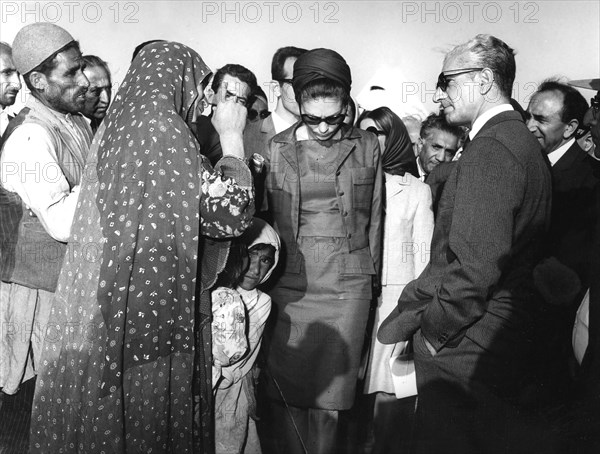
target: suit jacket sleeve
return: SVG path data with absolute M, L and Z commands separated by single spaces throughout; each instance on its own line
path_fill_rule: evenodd
M 466 330 L 480 319 L 486 310 L 492 287 L 498 283 L 512 246 L 514 217 L 518 210 L 524 193 L 525 173 L 507 149 L 494 139 L 485 137 L 472 141 L 470 153 L 462 155 L 458 170 L 453 214 L 449 228 L 448 266 L 432 299 L 422 314 L 421 327 L 423 334 L 437 351 L 445 346 L 456 346 L 462 339 Z
M 374 166 L 376 170 L 373 192 L 373 196 L 370 222 L 369 229 L 369 245 L 370 251 L 377 277 L 379 279 L 381 267 L 382 232 L 383 204 L 383 199 L 384 195 L 383 190 L 383 172 L 381 162 L 381 154 L 378 142 L 375 139 L 376 148 L 374 154 Z

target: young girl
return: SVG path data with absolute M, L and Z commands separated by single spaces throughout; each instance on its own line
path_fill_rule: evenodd
M 274 229 L 261 219 L 255 218 L 251 227 L 246 230 L 240 239 L 248 247 L 248 266 L 239 277 L 236 289 L 244 303 L 248 347 L 246 353 L 239 360 L 228 365 L 221 365 L 220 376 L 216 382 L 215 397 L 215 438 L 217 454 L 261 453 L 255 424 L 250 416 L 255 404 L 253 378 L 252 370 L 260 348 L 264 327 L 271 309 L 271 298 L 256 287 L 268 279 L 278 262 L 280 246 L 280 240 Z M 231 255 L 226 267 L 225 274 L 239 266 L 239 254 L 236 254 L 237 258 Z M 225 290 L 221 287 L 214 292 L 222 292 Z

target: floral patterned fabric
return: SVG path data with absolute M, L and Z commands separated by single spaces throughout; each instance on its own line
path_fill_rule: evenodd
M 32 453 L 206 452 L 210 450 L 211 426 L 208 413 L 210 390 L 210 326 L 200 312 L 196 277 L 202 275 L 202 283 L 214 280 L 198 272 L 199 234 L 219 239 L 240 235 L 250 223 L 253 209 L 253 191 L 212 170 L 202 156 L 185 120 L 198 97 L 198 86 L 210 72 L 197 53 L 179 43 L 157 42 L 145 46 L 132 63 L 109 114 L 97 134 L 86 169 L 68 251 L 53 304 L 33 405 L 30 448 Z

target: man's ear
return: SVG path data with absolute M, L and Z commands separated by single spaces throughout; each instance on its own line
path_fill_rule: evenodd
M 487 94 L 491 89 L 493 85 L 494 80 L 494 76 L 492 70 L 488 68 L 484 68 L 479 74 L 480 78 L 481 94 Z
M 582 148 L 586 153 L 590 151 L 594 145 L 592 137 L 590 133 L 589 132 L 584 135 L 582 143 L 580 145 Z
M 423 146 L 424 142 L 422 138 L 423 137 L 418 137 L 417 141 L 415 142 L 415 146 L 417 153 L 417 155 L 421 153 Z
M 217 96 L 209 84 L 204 90 L 205 98 L 207 100 L 208 104 L 216 104 L 212 102 L 217 100 L 214 98 Z
M 274 80 L 270 82 L 271 90 L 272 90 L 275 97 L 277 98 L 281 97 L 281 87 L 279 82 Z
M 43 73 L 37 71 L 33 71 L 28 75 L 31 85 L 39 91 L 43 91 L 47 88 L 48 84 L 47 78 L 46 77 Z
M 575 119 L 571 119 L 566 125 L 564 130 L 563 133 L 563 138 L 565 139 L 569 139 L 573 137 L 577 130 L 579 126 L 579 122 Z

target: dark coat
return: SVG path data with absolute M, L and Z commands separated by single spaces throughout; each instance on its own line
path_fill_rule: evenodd
M 400 312 L 396 326 L 403 327 L 399 337 L 407 337 L 420 327 L 422 333 L 439 353 L 434 359 L 455 377 L 468 382 L 474 379 L 484 383 L 496 376 L 498 381 L 518 380 L 521 374 L 515 356 L 524 355 L 539 302 L 533 287 L 532 270 L 543 254 L 543 240 L 550 220 L 551 180 L 549 165 L 538 144 L 516 112 L 503 112 L 491 118 L 471 141 L 448 178 L 439 203 L 432 243 L 431 261 L 419 278 L 408 284 L 398 301 Z M 513 361 L 514 366 L 506 368 L 507 359 Z M 420 377 L 419 381 L 435 377 Z
M 576 272 L 582 284 L 582 288 L 577 303 L 580 301 L 590 283 L 593 231 L 596 222 L 595 201 L 595 188 L 599 181 L 594 172 L 592 160 L 575 141 L 564 155 L 551 167 L 553 191 L 552 213 L 549 240 L 549 254 Z

